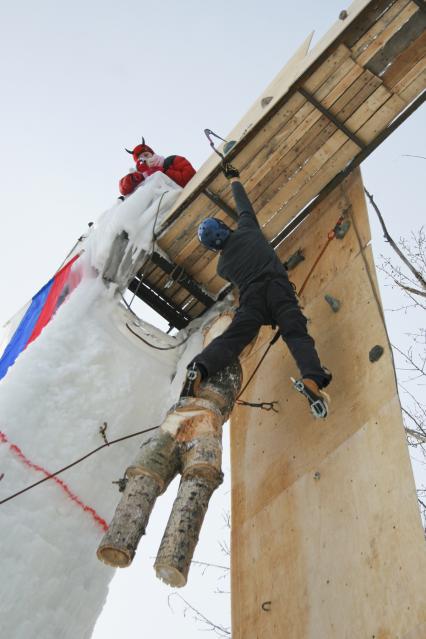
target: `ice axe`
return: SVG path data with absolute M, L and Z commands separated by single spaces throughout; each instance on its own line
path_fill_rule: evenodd
M 220 136 L 209 129 L 204 129 L 204 132 L 208 140 L 210 145 L 216 154 L 218 154 L 223 161 L 226 155 L 237 142 L 234 140 L 228 141 Z M 224 155 L 216 148 L 213 139 L 212 141 L 212 136 L 224 142 L 225 142 L 224 151 Z

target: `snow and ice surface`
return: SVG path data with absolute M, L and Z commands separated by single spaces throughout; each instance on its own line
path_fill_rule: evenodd
M 99 430 L 106 422 L 106 435 L 110 440 L 159 424 L 178 394 L 185 365 L 201 345 L 201 332 L 196 329 L 184 346 L 166 351 L 152 350 L 131 333 L 124 324 L 136 321 L 121 303 L 114 284 L 106 286 L 99 275 L 108 257 L 111 244 L 117 234 L 126 229 L 135 252 L 150 248 L 154 220 L 159 220 L 182 190 L 164 175 L 156 173 L 132 196 L 104 213 L 83 244 L 84 252 L 77 262 L 84 271 L 83 280 L 37 339 L 20 356 L 0 384 L 0 430 L 8 439 L 0 444 L 0 500 L 44 477 L 31 463 L 52 473 L 104 443 Z M 110 520 L 120 496 L 113 482 L 120 477 L 137 452 L 140 437 L 104 449 L 60 476 L 70 491 L 50 480 L 3 505 L 1 512 L 2 543 L 1 562 L 2 637 L 17 639 L 88 639 L 107 596 L 108 584 L 115 571 L 96 560 L 96 548 L 104 532 L 101 520 Z M 163 345 L 173 345 L 180 342 L 185 331 L 175 337 L 168 336 L 152 326 L 139 322 L 137 329 Z

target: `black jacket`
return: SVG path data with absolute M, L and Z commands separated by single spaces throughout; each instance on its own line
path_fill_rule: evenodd
M 244 188 L 240 182 L 233 182 L 231 186 L 239 217 L 237 230 L 231 232 L 230 236 L 227 240 L 219 258 L 217 270 L 220 276 L 234 284 L 238 288 L 241 296 L 252 282 L 282 277 L 287 278 L 286 270 L 262 232 L 255 214 Z

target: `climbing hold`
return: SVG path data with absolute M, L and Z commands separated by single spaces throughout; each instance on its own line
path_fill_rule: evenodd
M 235 146 L 236 142 L 235 140 L 231 140 L 231 141 L 226 142 L 223 148 L 223 151 L 224 155 L 228 154 L 233 147 Z
M 269 96 L 262 98 L 261 103 L 262 108 L 264 108 L 272 101 L 273 97 L 274 96 Z
M 339 300 L 328 294 L 327 293 L 324 297 L 325 301 L 329 304 L 333 312 L 337 313 L 340 309 L 341 305 L 341 303 Z
M 369 355 L 369 361 L 373 363 L 379 360 L 383 354 L 384 352 L 384 348 L 380 345 L 376 345 L 370 350 Z
M 319 480 L 321 476 L 319 471 L 316 471 L 314 475 L 314 479 L 317 480 Z
M 261 606 L 262 610 L 266 611 L 270 611 L 271 609 L 271 601 L 266 601 L 261 604 Z
M 285 267 L 287 271 L 289 271 L 293 269 L 301 262 L 305 260 L 302 249 L 298 249 L 295 253 L 290 256 L 287 261 L 284 262 L 284 267 Z
M 336 238 L 340 240 L 344 238 L 346 234 L 350 227 L 350 220 L 345 220 L 335 225 L 334 232 Z
M 345 10 L 342 10 L 339 14 L 339 19 L 343 21 L 344 20 L 347 18 L 348 14 L 349 13 Z

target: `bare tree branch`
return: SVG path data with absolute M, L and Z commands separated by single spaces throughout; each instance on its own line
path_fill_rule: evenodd
M 414 268 L 414 267 L 391 237 L 388 231 L 381 213 L 375 202 L 373 197 L 365 187 L 364 190 L 366 194 L 377 215 L 383 230 L 384 236 L 386 240 L 391 246 L 398 256 L 412 273 L 417 280 L 421 284 L 422 288 L 426 290 L 426 281 L 418 270 Z
M 229 572 L 230 568 L 229 566 L 214 564 L 200 561 L 192 560 L 192 562 L 190 563 L 207 567 L 212 567 L 225 570 Z
M 417 155 L 406 154 L 402 154 L 402 157 L 411 157 L 415 158 L 424 159 L 426 160 L 426 157 Z
M 177 597 L 185 604 L 184 617 L 188 609 L 194 613 L 193 618 L 198 622 L 200 622 L 208 626 L 204 629 L 213 632 L 218 636 L 227 638 L 231 637 L 231 633 L 229 628 L 216 624 L 209 619 L 202 613 L 192 605 L 178 593 L 174 592 L 168 596 L 168 605 L 173 612 L 171 601 L 172 597 Z
M 412 288 L 405 285 L 400 282 L 396 281 L 396 284 L 400 287 L 406 291 L 411 293 L 415 295 L 418 295 L 422 296 L 426 298 L 426 291 L 424 292 L 417 289 Z

